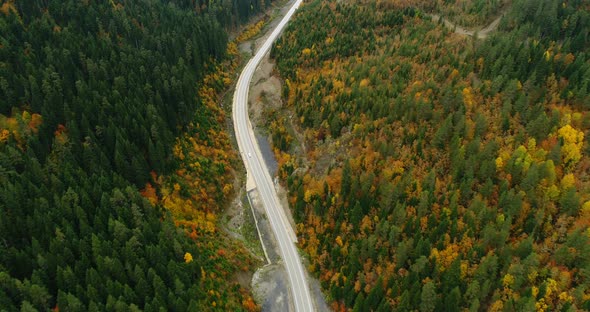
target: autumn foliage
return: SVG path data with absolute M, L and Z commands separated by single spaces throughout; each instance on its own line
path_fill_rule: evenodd
M 304 141 L 274 146 L 280 151 L 281 175 L 290 191 L 290 203 L 296 217 L 300 248 L 310 257 L 309 270 L 319 278 L 334 310 L 373 311 L 479 311 L 548 311 L 590 308 L 590 281 L 585 273 L 590 267 L 590 231 L 588 226 L 590 157 L 586 135 L 590 126 L 588 83 L 578 78 L 588 74 L 588 42 L 577 40 L 583 25 L 590 26 L 587 9 L 580 0 L 557 5 L 550 1 L 517 0 L 507 14 L 498 34 L 479 41 L 460 35 L 430 19 L 423 10 L 450 12 L 454 2 L 438 1 L 426 9 L 427 1 L 312 1 L 307 3 L 272 51 L 285 82 L 284 93 L 295 130 Z M 457 20 L 471 20 L 472 15 L 456 9 Z M 306 146 L 302 154 L 282 156 L 299 150 L 298 143 Z M 277 137 L 286 132 L 277 127 L 271 129 Z M 466 1 L 466 8 L 478 1 Z M 278 116 L 275 124 L 285 125 Z
M 21 113 L 17 111 L 13 112 L 13 116 L 11 117 L 4 116 L 0 114 L 0 143 L 7 142 L 10 138 L 14 138 L 20 147 L 23 148 L 27 137 L 38 132 L 38 128 L 42 123 L 42 116 L 36 113 L 32 114 L 26 110 Z
M 198 91 L 199 97 L 205 108 L 202 112 L 208 114 L 208 119 L 216 121 L 207 128 L 196 121 L 190 122 L 182 135 L 176 139 L 173 149 L 173 155 L 178 166 L 173 174 L 159 176 L 153 171 L 151 175 L 154 185 L 147 183 L 141 194 L 153 204 L 162 206 L 171 213 L 176 225 L 183 229 L 188 237 L 192 239 L 202 251 L 201 258 L 206 259 L 200 263 L 203 269 L 201 287 L 209 290 L 205 305 L 213 310 L 230 308 L 237 306 L 243 307 L 246 311 L 258 311 L 258 306 L 246 292 L 241 290 L 241 297 L 233 298 L 228 297 L 228 293 L 234 288 L 241 289 L 236 282 L 227 282 L 237 270 L 251 270 L 256 263 L 241 244 L 225 237 L 219 229 L 220 224 L 219 216 L 233 194 L 234 169 L 237 159 L 224 126 L 225 112 L 220 105 L 220 93 L 226 89 L 231 82 L 231 74 L 237 67 L 237 49 L 234 43 L 229 43 L 227 52 L 230 57 L 225 63 L 215 65 L 214 70 L 203 79 L 203 84 Z M 185 263 L 189 264 L 195 259 L 188 251 L 184 256 Z

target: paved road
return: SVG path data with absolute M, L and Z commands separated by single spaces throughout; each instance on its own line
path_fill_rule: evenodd
M 266 53 L 270 50 L 271 46 L 302 1 L 297 0 L 252 59 L 247 63 L 238 80 L 233 100 L 233 118 L 235 133 L 240 151 L 248 173 L 248 180 L 252 179 L 258 191 L 270 223 L 276 238 L 278 245 L 289 279 L 295 310 L 299 312 L 304 311 L 313 311 L 314 309 L 304 269 L 294 243 L 293 230 L 284 215 L 271 177 L 262 157 L 249 119 L 247 107 L 249 87 L 252 77 L 257 66 Z

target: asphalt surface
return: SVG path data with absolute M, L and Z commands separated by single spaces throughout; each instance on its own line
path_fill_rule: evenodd
M 237 82 L 233 100 L 233 111 L 232 115 L 236 137 L 242 158 L 247 169 L 248 179 L 252 181 L 257 189 L 277 241 L 281 256 L 287 273 L 292 294 L 295 311 L 313 311 L 314 309 L 305 271 L 295 245 L 296 238 L 292 228 L 285 216 L 279 200 L 271 177 L 259 149 L 253 129 L 248 116 L 248 96 L 250 83 L 256 68 L 266 53 L 268 53 L 273 43 L 303 0 L 297 0 L 255 55 L 247 64 L 243 70 Z

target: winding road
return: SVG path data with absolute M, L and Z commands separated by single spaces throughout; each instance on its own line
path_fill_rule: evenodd
M 297 0 L 286 14 L 254 56 L 247 64 L 243 70 L 237 82 L 233 100 L 233 110 L 232 115 L 235 133 L 241 155 L 246 167 L 249 183 L 253 183 L 258 191 L 270 224 L 275 236 L 288 277 L 293 299 L 295 310 L 299 312 L 314 310 L 309 287 L 303 265 L 295 245 L 296 237 L 292 228 L 285 216 L 268 169 L 262 157 L 248 114 L 248 96 L 251 79 L 258 65 L 270 48 L 303 0 Z

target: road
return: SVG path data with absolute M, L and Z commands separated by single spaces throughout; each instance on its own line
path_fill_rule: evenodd
M 288 277 L 293 299 L 295 310 L 299 312 L 314 310 L 306 275 L 294 242 L 296 239 L 293 234 L 293 230 L 286 218 L 283 211 L 267 167 L 260 152 L 248 115 L 248 96 L 250 83 L 256 68 L 266 53 L 268 53 L 273 43 L 303 0 L 297 0 L 293 5 L 255 55 L 247 64 L 243 70 L 237 82 L 233 100 L 233 110 L 232 115 L 235 133 L 241 155 L 247 169 L 248 179 L 252 179 L 258 191 L 270 224 L 275 236 Z

